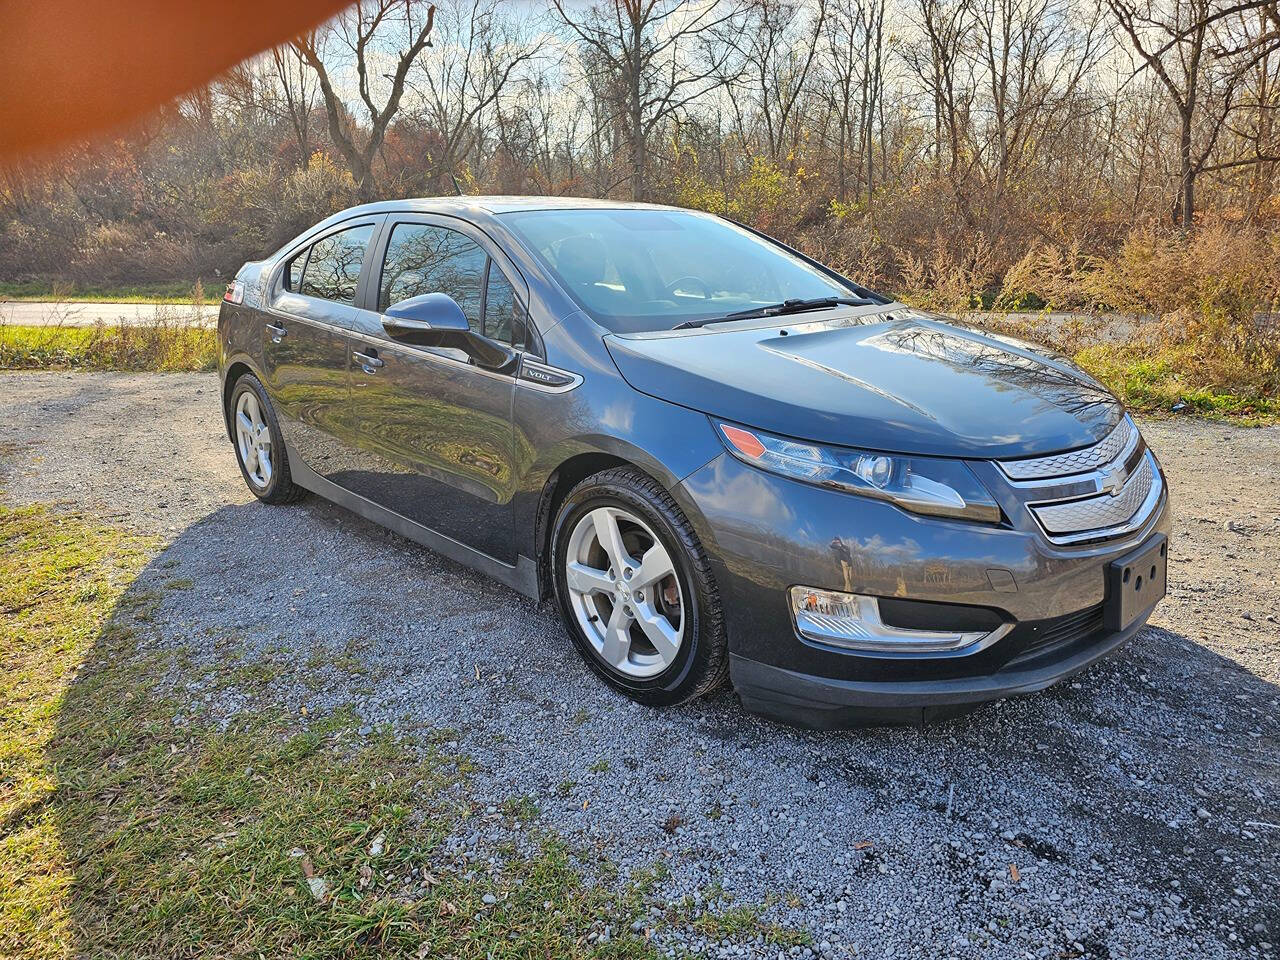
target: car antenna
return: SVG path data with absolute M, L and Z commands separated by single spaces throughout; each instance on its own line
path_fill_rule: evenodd
M 457 195 L 460 196 L 465 195 L 455 175 L 451 173 L 450 177 Z

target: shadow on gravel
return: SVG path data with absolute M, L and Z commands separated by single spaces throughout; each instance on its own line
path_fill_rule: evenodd
M 294 718 L 350 708 L 358 738 L 383 725 L 454 731 L 452 744 L 472 761 L 479 802 L 531 798 L 541 823 L 572 840 L 592 844 L 627 872 L 662 862 L 677 892 L 719 883 L 743 902 L 775 901 L 785 920 L 803 926 L 845 900 L 863 946 L 890 944 L 865 932 L 867 922 L 921 895 L 939 929 L 980 927 L 994 944 L 1021 931 L 1067 956 L 1124 954 L 1167 939 L 1168 954 L 1212 956 L 1280 939 L 1280 783 L 1276 719 L 1280 689 L 1174 632 L 1149 627 L 1126 650 L 1045 694 L 991 705 L 937 727 L 816 733 L 782 727 L 747 715 L 730 692 L 665 713 L 643 709 L 606 691 L 578 660 L 555 615 L 491 581 L 315 498 L 295 507 L 226 506 L 191 526 L 147 566 L 86 661 L 105 664 L 135 641 L 153 664 L 105 686 L 78 679 L 68 694 L 53 759 L 63 780 L 78 784 L 121 762 L 115 739 L 136 736 L 133 712 L 163 696 L 179 705 L 167 731 L 146 728 L 159 750 L 171 750 L 189 721 L 226 727 L 248 708 Z M 120 777 L 96 799 L 102 810 L 62 838 L 64 847 L 106 851 L 109 829 L 145 839 L 152 790 L 200 791 L 181 776 L 160 787 L 146 776 Z M 112 884 L 149 846 L 140 840 L 109 861 L 92 854 L 99 924 L 118 910 L 157 909 L 113 901 Z M 78 732 L 87 717 L 97 717 L 92 751 Z M 180 881 L 184 853 L 173 850 L 172 877 Z M 237 897 L 231 870 L 220 896 Z
M 312 584 L 343 581 L 344 572 L 315 551 L 344 519 L 322 510 L 266 512 L 255 505 L 226 507 L 190 527 L 136 574 L 146 543 L 120 547 L 116 530 L 91 525 L 78 515 L 46 521 L 62 537 L 84 545 L 75 552 L 40 545 L 32 576 L 77 591 L 85 609 L 70 613 L 62 630 L 23 620 L 34 655 L 23 670 L 56 663 L 73 677 L 59 697 L 55 685 L 16 685 L 47 719 L 47 741 L 0 791 L 0 955 L 100 957 L 487 957 L 564 957 L 581 955 L 606 923 L 616 931 L 593 956 L 652 957 L 643 938 L 617 926 L 637 908 L 587 877 L 575 850 L 535 831 L 523 806 L 502 811 L 518 830 L 497 861 L 477 859 L 475 813 L 466 786 L 470 765 L 451 734 L 421 723 L 371 728 L 350 708 L 361 696 L 355 688 L 317 687 L 309 678 L 336 665 L 359 674 L 329 643 L 348 644 L 362 616 L 334 617 L 322 591 L 313 610 L 301 611 Z M 36 585 L 23 608 L 36 620 L 49 616 Z M 32 799 L 9 813 L 6 792 L 15 785 Z M 455 840 L 466 831 L 473 844 L 460 856 Z M 639 883 L 620 888 L 620 897 L 638 897 Z M 7 773 L 11 745 L 6 735 L 0 746 Z M 388 544 L 368 543 L 381 563 Z

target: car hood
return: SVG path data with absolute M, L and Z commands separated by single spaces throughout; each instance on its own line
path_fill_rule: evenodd
M 716 416 L 794 438 L 892 452 L 988 459 L 1038 455 L 1089 445 L 1104 436 L 1122 416 L 1120 404 L 1099 384 L 1065 360 L 1015 340 L 995 337 L 904 309 L 877 310 L 820 320 L 785 318 L 693 330 L 605 337 L 605 344 L 626 382 L 641 392 Z

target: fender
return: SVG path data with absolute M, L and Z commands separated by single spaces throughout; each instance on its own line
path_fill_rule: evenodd
M 245 368 L 262 382 L 263 375 L 259 362 L 242 350 L 232 354 L 226 355 L 220 359 L 219 368 L 220 384 L 219 399 L 225 428 L 229 439 L 234 443 L 236 439 L 232 425 L 227 393 L 235 381 L 229 378 L 230 371 Z

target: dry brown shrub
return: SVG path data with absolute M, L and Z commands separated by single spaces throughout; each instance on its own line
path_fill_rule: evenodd
M 891 253 L 866 219 L 834 219 L 830 224 L 806 229 L 797 237 L 800 250 L 868 288 L 887 291 L 895 286 Z
M 1004 309 L 1018 309 L 1029 305 L 1048 305 L 1055 310 L 1089 310 L 1095 306 L 1089 293 L 1082 284 L 1082 278 L 1089 268 L 1090 262 L 1077 242 L 1066 246 L 1039 244 L 1033 246 L 1005 274 L 994 306 Z
M 957 238 L 939 233 L 934 236 L 930 253 L 924 256 L 903 248 L 895 249 L 901 294 L 908 302 L 924 308 L 942 310 L 966 310 L 981 307 L 998 274 L 995 251 L 986 236 L 980 233 L 958 246 Z

